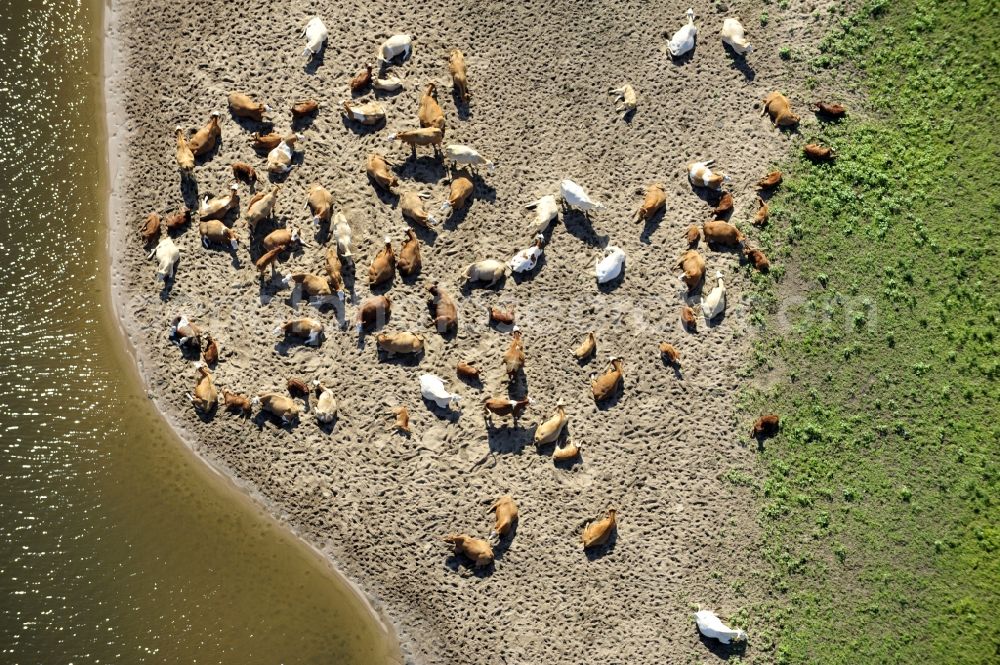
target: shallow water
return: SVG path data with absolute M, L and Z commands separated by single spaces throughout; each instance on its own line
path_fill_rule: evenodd
M 99 2 L 16 0 L 0 7 L 0 241 L 0 548 L 0 663 L 198 662 L 205 663 L 384 663 L 392 652 L 379 624 L 325 563 L 182 447 L 145 399 L 106 306 L 103 109 L 100 103 L 100 31 L 102 12 Z

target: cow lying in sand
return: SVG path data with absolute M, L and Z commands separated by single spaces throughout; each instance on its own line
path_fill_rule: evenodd
M 772 92 L 764 99 L 762 111 L 761 115 L 768 114 L 773 124 L 778 127 L 794 127 L 799 123 L 800 117 L 793 113 L 791 109 L 791 104 L 787 97 L 778 92 Z
M 154 249 L 149 255 L 149 259 L 155 255 L 158 265 L 156 276 L 157 279 L 164 282 L 175 277 L 176 270 L 179 259 L 179 250 L 170 237 L 162 237 Z
M 297 420 L 304 409 L 293 399 L 280 393 L 268 392 L 258 394 L 250 403 L 255 406 L 259 406 L 263 412 L 269 413 L 280 418 L 284 424 L 288 424 Z
M 228 103 L 229 109 L 233 116 L 241 118 L 245 118 L 253 121 L 259 123 L 264 121 L 264 114 L 271 112 L 271 107 L 259 102 L 254 102 L 250 97 L 243 93 L 239 92 L 231 92 L 228 97 Z
M 320 53 L 328 39 L 329 33 L 324 23 L 318 16 L 314 16 L 309 20 L 301 35 L 306 38 L 307 43 L 302 54 L 310 59 Z
M 423 374 L 419 376 L 420 389 L 421 395 L 427 400 L 436 404 L 439 408 L 446 409 L 459 409 L 460 396 L 454 393 L 449 392 L 445 387 L 442 379 L 432 374 Z

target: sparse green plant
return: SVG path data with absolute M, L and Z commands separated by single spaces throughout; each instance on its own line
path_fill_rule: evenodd
M 741 486 L 752 487 L 756 484 L 753 476 L 745 472 L 734 469 L 730 469 L 722 475 L 722 479 L 734 485 Z
M 783 431 L 757 454 L 763 469 L 761 518 L 771 567 L 768 585 L 782 595 L 764 623 L 775 626 L 774 662 L 980 662 L 1000 641 L 992 636 L 991 603 L 980 590 L 1000 588 L 1000 475 L 995 462 L 996 404 L 1000 402 L 996 293 L 1000 290 L 1000 253 L 992 233 L 966 223 L 1000 207 L 1000 194 L 987 169 L 962 168 L 995 143 L 991 127 L 999 109 L 989 80 L 994 50 L 984 45 L 1000 40 L 1000 22 L 983 20 L 994 12 L 988 0 L 947 4 L 913 0 L 874 0 L 840 19 L 840 30 L 822 40 L 806 88 L 832 90 L 859 69 L 869 94 L 865 116 L 852 113 L 842 123 L 818 125 L 806 138 L 837 147 L 837 161 L 819 167 L 795 156 L 779 166 L 787 178 L 772 200 L 771 255 L 793 267 L 789 274 L 816 275 L 804 305 L 785 312 L 790 325 L 762 327 L 775 366 L 784 368 L 788 380 L 755 398 L 748 408 L 782 413 Z M 901 612 L 927 639 L 894 633 L 886 627 Z M 780 290 L 774 282 L 754 281 L 753 289 Z M 842 488 L 834 500 L 819 491 L 822 487 Z M 934 547 L 933 571 L 928 570 L 928 549 Z M 860 296 L 864 307 L 848 309 Z M 786 620 L 790 604 L 796 621 Z

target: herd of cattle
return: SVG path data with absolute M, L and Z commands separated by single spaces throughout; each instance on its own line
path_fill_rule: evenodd
M 319 183 L 309 187 L 307 201 L 313 225 L 327 228 L 333 242 L 324 250 L 325 276 L 303 272 L 276 273 L 279 261 L 304 243 L 298 228 L 277 228 L 261 238 L 257 226 L 272 219 L 282 185 L 273 183 L 269 191 L 254 193 L 243 215 L 250 243 L 259 243 L 260 255 L 254 263 L 263 280 L 268 270 L 281 286 L 300 290 L 317 307 L 346 304 L 343 270 L 354 266 L 351 224 L 342 212 L 335 212 L 335 197 Z M 469 170 L 481 167 L 493 174 L 494 164 L 468 145 L 444 145 L 445 119 L 434 83 L 428 83 L 421 96 L 416 127 L 397 131 L 387 137 L 410 145 L 414 156 L 419 147 L 429 147 L 451 167 L 449 196 L 436 214 L 427 210 L 422 197 L 413 191 L 399 191 L 399 180 L 382 154 L 368 154 L 365 167 L 373 187 L 396 195 L 402 216 L 413 225 L 430 228 L 465 205 L 475 189 Z M 314 400 L 310 410 L 321 424 L 335 421 L 338 407 L 335 393 L 317 380 L 287 379 L 287 392 L 264 391 L 252 398 L 215 387 L 210 369 L 219 361 L 218 341 L 181 313 L 170 323 L 169 336 L 187 355 L 198 357 L 196 382 L 190 398 L 196 411 L 210 416 L 221 402 L 224 409 L 249 414 L 255 406 L 286 424 L 294 423 L 304 411 L 299 399 Z M 195 213 L 203 246 L 221 245 L 236 252 L 242 239 L 228 219 L 241 214 L 238 180 L 256 188 L 258 171 L 248 162 L 231 164 L 234 181 L 225 196 L 201 198 L 196 211 L 187 208 L 164 217 L 152 212 L 141 226 L 140 237 L 157 261 L 157 279 L 174 280 L 180 252 L 170 237 L 189 226 Z M 712 160 L 687 164 L 690 185 L 710 192 L 712 220 L 685 230 L 688 249 L 676 263 L 690 298 L 698 294 L 706 278 L 706 257 L 697 249 L 702 237 L 708 246 L 737 248 L 756 270 L 767 271 L 770 263 L 762 251 L 749 245 L 743 233 L 727 220 L 734 207 L 733 195 L 725 190 L 731 177 L 712 170 Z M 605 209 L 578 184 L 565 178 L 558 191 L 528 205 L 535 211 L 531 244 L 506 261 L 487 259 L 469 264 L 464 277 L 491 286 L 509 273 L 532 273 L 542 254 L 548 227 L 559 218 L 560 205 L 583 212 Z M 368 64 L 347 84 L 353 93 L 398 90 L 405 84 L 389 70 L 413 54 L 413 37 L 400 33 L 383 42 L 376 51 L 377 72 Z M 509 494 L 494 502 L 495 525 L 489 540 L 462 534 L 450 534 L 444 539 L 478 568 L 494 564 L 493 543 L 510 535 L 519 515 L 517 505 Z M 389 283 L 397 270 L 405 278 L 421 274 L 420 242 L 411 227 L 397 253 L 388 236 L 368 269 L 368 284 L 373 287 Z M 183 180 L 194 178 L 196 166 L 208 160 L 222 139 L 218 113 L 214 111 L 205 125 L 190 135 L 180 126 L 175 128 L 175 158 Z M 282 180 L 294 167 L 301 134 L 272 131 L 250 135 L 250 146 L 266 159 L 264 167 L 274 180 Z M 555 460 L 573 460 L 581 450 L 562 436 L 569 418 L 560 400 L 553 415 L 534 430 L 535 445 L 555 445 Z M 453 296 L 436 281 L 426 284 L 431 322 L 441 335 L 456 331 L 459 308 Z M 490 308 L 491 321 L 512 326 L 510 345 L 500 359 L 511 382 L 524 370 L 524 344 L 513 309 Z M 374 295 L 357 304 L 354 320 L 359 334 L 380 328 L 390 317 L 392 302 L 388 295 Z M 326 326 L 318 315 L 289 318 L 274 333 L 315 347 L 321 344 Z M 390 355 L 423 353 L 425 338 L 410 331 L 377 333 L 377 345 Z M 602 403 L 622 389 L 624 359 L 615 356 L 606 370 L 591 381 L 593 399 Z M 460 397 L 447 389 L 444 378 L 423 373 L 419 378 L 421 397 L 443 409 L 457 409 Z M 240 92 L 228 96 L 228 108 L 233 117 L 268 124 L 271 108 Z M 610 507 L 602 517 L 587 524 L 581 537 L 585 550 L 607 544 L 616 528 L 616 510 Z M 610 244 L 593 269 L 599 285 L 621 279 L 626 256 L 623 250 Z M 340 111 L 350 120 L 367 126 L 385 122 L 386 112 L 379 100 L 362 103 L 342 102 Z M 763 100 L 763 110 L 777 127 L 795 126 L 799 120 L 786 96 L 774 91 Z M 724 313 L 727 301 L 723 273 L 716 271 L 713 288 L 700 298 L 701 313 L 708 322 Z M 527 398 L 490 397 L 482 402 L 485 416 L 510 416 L 516 421 L 532 402 Z M 687 10 L 688 22 L 675 33 L 665 48 L 673 58 L 684 56 L 694 48 L 697 31 L 693 10 Z M 711 612 L 701 611 L 695 616 L 701 632 L 724 642 L 745 639 L 745 632 L 728 628 Z M 449 69 L 457 100 L 466 105 L 471 98 L 466 62 L 460 50 L 449 54 Z M 666 209 L 665 187 L 658 183 L 650 185 L 634 219 L 648 222 Z M 738 20 L 728 18 L 721 29 L 722 40 L 740 55 L 753 51 Z M 312 17 L 304 31 L 307 58 L 322 51 L 329 35 L 320 17 Z M 628 84 L 609 91 L 620 104 L 617 112 L 635 113 L 637 105 L 635 90 Z M 316 100 L 304 100 L 291 107 L 292 122 L 312 118 L 322 107 Z M 778 429 L 778 417 L 772 414 L 757 419 L 752 434 L 756 437 L 772 436 Z M 596 354 L 597 339 L 590 331 L 572 353 L 584 363 Z M 668 341 L 657 346 L 665 362 L 680 368 L 681 353 Z M 684 330 L 697 331 L 696 311 L 685 303 L 679 313 Z M 811 143 L 803 150 L 813 160 L 833 160 L 831 149 Z M 846 113 L 841 105 L 818 102 L 815 112 L 837 119 Z M 757 181 L 759 191 L 779 186 L 783 175 L 775 170 Z M 410 432 L 407 406 L 394 408 L 396 430 Z M 761 227 L 768 222 L 768 206 L 760 196 L 752 224 Z M 478 379 L 479 369 L 463 361 L 455 369 L 462 380 Z

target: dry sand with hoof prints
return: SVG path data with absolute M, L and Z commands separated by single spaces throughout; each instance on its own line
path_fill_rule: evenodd
M 807 124 L 806 64 L 780 60 L 781 45 L 809 56 L 833 18 L 817 5 L 793 1 L 781 20 L 760 26 L 761 4 L 695 7 L 700 38 L 693 54 L 673 62 L 660 51 L 684 19 L 687 3 L 609 2 L 252 2 L 127 0 L 116 4 L 111 34 L 116 52 L 109 82 L 115 185 L 112 242 L 117 307 L 154 401 L 197 453 L 226 471 L 355 581 L 393 624 L 409 660 L 430 663 L 659 663 L 712 657 L 690 618 L 696 604 L 728 616 L 756 600 L 731 584 L 751 577 L 760 543 L 751 491 L 720 479 L 728 471 L 753 472 L 753 451 L 734 407 L 752 335 L 743 296 L 748 273 L 736 251 L 702 248 L 709 275 L 722 271 L 728 291 L 725 316 L 688 334 L 679 324 L 684 295 L 676 267 L 688 225 L 709 219 L 709 204 L 687 182 L 685 163 L 709 159 L 733 180 L 734 216 L 754 242 L 755 182 L 801 138 L 775 130 L 760 114 L 760 100 L 773 89 L 784 91 Z M 363 172 L 367 153 L 385 154 L 406 190 L 426 193 L 432 213 L 448 195 L 448 171 L 427 147 L 413 160 L 408 147 L 387 141 L 389 133 L 416 126 L 420 91 L 432 80 L 446 116 L 445 143 L 469 144 L 496 163 L 496 173 L 477 170 L 471 203 L 433 230 L 417 229 L 424 266 L 420 276 L 375 289 L 393 300 L 387 331 L 411 330 L 425 337 L 425 352 L 416 359 L 380 357 L 373 333 L 359 336 L 352 325 L 358 303 L 370 296 L 367 269 L 388 234 L 397 253 L 406 227 L 395 196 L 376 191 Z M 196 222 L 173 237 L 182 252 L 175 280 L 162 289 L 136 231 L 149 212 L 170 213 L 203 197 L 225 194 L 237 159 L 258 169 L 257 192 L 274 187 L 247 138 L 259 126 L 230 116 L 225 99 L 235 89 L 271 106 L 275 131 L 289 132 L 291 104 L 312 97 L 322 104 L 314 120 L 294 127 L 305 137 L 290 174 L 283 178 L 274 219 L 260 224 L 251 243 L 244 217 L 252 191 L 241 183 L 240 215 L 228 218 L 241 240 L 237 251 L 202 247 Z M 284 390 L 287 378 L 320 379 L 337 395 L 339 418 L 320 427 L 310 406 L 295 426 L 262 416 L 198 415 L 189 401 L 197 370 L 167 338 L 169 322 L 181 313 L 212 333 L 222 351 L 213 375 L 216 386 L 248 395 Z M 355 271 L 345 261 L 346 305 L 316 309 L 269 275 L 262 284 L 254 267 L 265 233 L 280 226 L 300 228 L 308 244 L 280 258 L 278 271 L 321 273 L 330 235 L 313 229 L 305 202 L 310 184 L 325 185 L 353 228 Z M 470 262 L 490 258 L 505 261 L 534 241 L 527 203 L 558 190 L 561 179 L 571 178 L 607 207 L 588 216 L 564 210 L 546 234 L 543 259 L 528 276 L 508 276 L 492 288 L 467 288 L 463 274 Z M 387 123 L 368 128 L 342 118 L 339 104 L 351 96 L 347 83 L 391 34 L 415 34 L 413 57 L 389 71 L 406 81 L 401 91 L 374 95 L 387 111 Z M 477 571 L 440 540 L 451 532 L 489 537 L 492 502 L 509 492 L 521 508 L 516 533 L 495 546 L 496 565 Z M 183 186 L 174 161 L 173 127 L 200 128 L 213 110 L 221 112 L 222 147 L 198 163 L 193 184 Z M 568 440 L 583 447 L 576 464 L 553 464 L 551 445 L 535 450 L 533 430 L 553 413 L 558 400 L 566 402 Z M 510 341 L 509 326 L 488 325 L 489 305 L 514 305 L 525 344 L 525 370 L 510 387 L 500 360 Z M 459 301 L 459 332 L 443 337 L 429 326 L 423 282 L 436 280 Z M 297 314 L 322 319 L 326 336 L 316 348 L 280 340 L 272 329 Z M 584 525 L 612 506 L 618 509 L 618 532 L 609 545 L 584 554 L 579 538 Z M 624 387 L 607 402 L 595 406 L 589 383 L 613 355 L 624 357 Z M 421 373 L 437 373 L 462 399 L 462 411 L 449 413 L 420 398 Z M 742 59 L 723 48 L 717 32 L 727 16 L 740 16 L 757 51 Z M 534 400 L 515 429 L 508 417 L 484 421 L 481 400 L 506 395 Z M 446 55 L 455 46 L 465 52 L 472 103 L 455 104 Z M 626 252 L 624 277 L 598 287 L 593 266 L 609 244 Z M 324 53 L 307 64 L 301 30 L 315 13 L 331 31 Z M 632 220 L 648 184 L 665 184 L 667 211 L 645 224 Z M 608 91 L 629 81 L 638 94 L 638 110 L 624 121 Z M 591 329 L 597 336 L 597 356 L 579 363 L 571 352 Z M 391 408 L 408 407 L 412 435 L 391 431 Z M 682 370 L 664 364 L 656 347 L 666 340 L 682 353 Z M 481 383 L 463 382 L 454 371 L 461 360 L 481 368 Z

